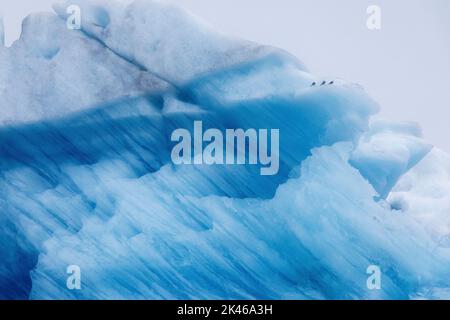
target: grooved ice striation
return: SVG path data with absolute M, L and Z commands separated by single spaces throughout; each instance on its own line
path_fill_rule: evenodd
M 359 85 L 340 80 L 326 81 L 310 73 L 299 60 L 283 50 L 224 36 L 183 10 L 160 1 L 93 1 L 71 0 L 55 6 L 55 13 L 33 14 L 24 19 L 22 37 L 9 48 L 0 46 L 0 299 L 299 299 L 401 299 L 450 298 L 450 157 L 422 139 L 418 124 L 369 120 L 379 108 Z M 177 128 L 191 129 L 196 120 L 203 121 L 204 128 L 280 128 L 280 169 L 277 176 L 261 176 L 256 165 L 172 165 L 170 133 Z M 82 30 L 70 30 L 66 28 L 67 5 L 79 5 L 82 13 Z M 78 265 L 82 271 L 81 290 L 69 290 L 66 286 L 68 265 Z M 383 273 L 380 291 L 366 288 L 368 265 L 378 265 Z

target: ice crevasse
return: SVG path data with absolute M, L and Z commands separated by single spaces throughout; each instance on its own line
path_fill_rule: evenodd
M 72 0 L 54 6 L 55 13 L 32 14 L 24 20 L 21 38 L 9 48 L 0 46 L 0 298 L 5 299 L 297 299 L 399 299 L 450 298 L 450 157 L 423 139 L 418 124 L 370 120 L 379 108 L 360 86 L 337 79 L 331 83 L 315 76 L 295 57 L 282 50 L 222 35 L 182 9 L 159 1 L 94 1 Z M 175 128 L 190 128 L 200 119 L 206 128 L 280 128 L 279 174 L 263 177 L 255 165 L 228 166 L 174 165 L 171 160 L 171 134 Z M 74 4 L 82 8 L 82 30 L 70 30 L 66 27 L 67 7 Z M 68 290 L 66 269 L 69 265 L 78 265 L 82 272 L 82 290 Z M 382 273 L 380 290 L 367 289 L 367 267 L 376 264 Z

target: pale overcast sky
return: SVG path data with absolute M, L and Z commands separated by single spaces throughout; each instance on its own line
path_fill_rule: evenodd
M 179 4 L 205 20 L 220 31 L 265 44 L 274 45 L 285 49 L 297 56 L 317 75 L 334 76 L 362 84 L 366 89 L 382 106 L 381 117 L 396 120 L 410 120 L 420 122 L 426 138 L 450 153 L 450 0 L 444 0 L 240 0 L 169 0 Z M 32 11 L 51 11 L 52 0 L 0 0 L 0 12 L 3 12 L 6 32 L 6 42 L 10 43 L 19 36 L 21 19 Z M 371 31 L 366 28 L 367 7 L 373 4 L 380 6 L 382 15 L 382 28 L 378 31 Z

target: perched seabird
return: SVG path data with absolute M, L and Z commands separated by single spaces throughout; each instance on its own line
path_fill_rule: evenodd
M 323 81 L 321 84 L 321 86 L 325 85 L 326 83 L 326 81 Z
M 311 85 L 311 86 L 315 86 L 316 84 L 316 82 L 313 82 Z
M 334 84 L 334 81 L 332 81 L 328 83 L 331 85 Z

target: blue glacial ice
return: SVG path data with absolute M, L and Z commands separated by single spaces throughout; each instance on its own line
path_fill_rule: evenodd
M 131 2 L 70 0 L 54 6 L 55 14 L 34 14 L 24 19 L 22 37 L 9 48 L 0 46 L 0 299 L 232 299 L 236 298 L 293 299 L 397 299 L 450 298 L 450 157 L 423 139 L 417 124 L 370 120 L 379 108 L 359 85 L 339 80 L 321 86 L 323 79 L 311 74 L 297 58 L 282 50 L 222 35 L 183 10 L 160 1 L 137 1 Z M 280 128 L 280 170 L 276 176 L 260 176 L 258 166 L 236 166 L 174 165 L 171 161 L 171 132 L 177 128 L 191 129 L 195 120 L 201 120 L 206 128 Z M 78 4 L 83 15 L 82 31 L 66 29 L 67 5 Z M 66 286 L 68 265 L 78 265 L 82 272 L 82 290 L 69 290 Z M 368 290 L 366 269 L 372 264 L 381 267 L 382 285 L 380 290 Z

